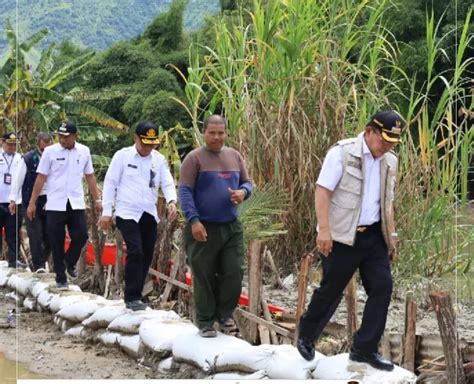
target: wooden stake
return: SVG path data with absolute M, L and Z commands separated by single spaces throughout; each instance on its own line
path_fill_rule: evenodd
M 298 327 L 301 315 L 303 314 L 305 308 L 306 298 L 306 291 L 308 283 L 309 273 L 309 269 L 314 256 L 310 253 L 305 253 L 301 260 L 300 268 L 300 272 L 298 278 L 298 295 L 296 311 L 296 320 L 295 333 L 298 334 Z M 294 341 L 296 343 L 296 337 Z
M 120 231 L 117 229 L 115 230 L 116 246 L 116 255 L 114 277 L 115 284 L 119 287 L 122 285 L 124 277 L 124 270 L 122 262 L 123 252 L 123 238 Z
M 106 298 L 108 297 L 108 293 L 110 284 L 111 277 L 112 265 L 108 265 L 107 268 L 107 274 L 104 293 L 104 298 Z
M 259 324 L 257 325 L 258 329 L 260 338 L 260 344 L 271 344 L 270 341 L 270 334 L 269 330 L 266 326 Z
M 275 283 L 273 284 L 274 288 L 276 288 L 281 289 L 283 286 L 278 270 L 274 262 L 271 252 L 265 246 L 264 254 L 265 258 L 268 262 L 269 265 L 275 277 Z
M 268 329 L 273 330 L 277 333 L 288 338 L 293 338 L 293 332 L 287 330 L 263 319 L 248 312 L 240 308 L 235 308 L 237 309 L 233 312 L 238 314 L 238 316 L 244 317 L 254 323 L 263 325 L 267 327 Z
M 347 339 L 350 346 L 352 343 L 352 336 L 356 331 L 358 326 L 357 315 L 357 287 L 356 276 L 354 275 L 351 279 L 347 285 L 345 289 L 345 297 L 347 317 L 346 326 L 347 335 Z
M 268 304 L 266 300 L 265 294 L 263 286 L 262 287 L 261 298 L 261 302 L 264 319 L 268 321 L 269 322 L 273 323 L 273 321 L 270 312 L 268 308 Z M 276 333 L 274 330 L 270 330 L 270 336 L 271 344 L 279 345 L 278 344 L 278 338 Z
M 408 292 L 406 296 L 405 307 L 405 329 L 403 337 L 403 352 L 402 350 L 403 358 L 402 367 L 413 372 L 415 371 L 415 360 L 416 338 L 416 314 L 417 306 L 413 298 L 413 292 Z
M 390 360 L 391 360 L 391 352 L 390 339 L 390 335 L 388 330 L 385 330 L 381 341 L 382 353 L 384 357 Z
M 168 281 L 163 292 L 161 302 L 163 304 L 167 302 L 170 294 L 173 287 L 172 283 Z M 179 259 L 177 258 L 174 262 L 174 263 L 170 272 L 170 278 L 175 279 L 177 275 L 179 267 Z
M 436 312 L 444 354 L 446 359 L 447 371 L 448 383 L 466 384 L 466 380 L 463 368 L 463 363 L 461 353 L 458 344 L 458 338 L 456 326 L 456 317 L 449 294 L 446 292 L 439 291 L 430 293 L 430 299 Z
M 255 316 L 259 316 L 260 295 L 262 280 L 262 241 L 258 240 L 254 240 L 249 243 L 248 262 L 249 290 L 249 312 Z M 251 324 L 249 332 L 251 343 L 257 343 L 258 330 L 256 324 Z

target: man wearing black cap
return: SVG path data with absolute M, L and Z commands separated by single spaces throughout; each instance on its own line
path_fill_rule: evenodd
M 353 342 L 349 359 L 356 362 L 365 362 L 378 369 L 391 371 L 394 365 L 378 354 L 378 343 L 384 331 L 392 290 L 392 280 L 390 266 L 390 261 L 396 251 L 395 244 L 396 237 L 392 207 L 396 177 L 397 157 L 391 150 L 399 142 L 404 124 L 403 119 L 394 111 L 382 111 L 373 116 L 362 133 L 355 138 L 340 141 L 330 149 L 325 159 L 317 182 L 315 196 L 316 212 L 318 223 L 317 248 L 322 259 L 323 277 L 319 288 L 314 291 L 311 301 L 299 324 L 299 336 L 297 342 L 297 349 L 306 360 L 312 360 L 315 354 L 314 345 L 341 300 L 344 288 L 358 268 L 365 291 L 368 296 L 360 328 L 353 336 Z
M 10 213 L 9 209 L 10 197 L 12 190 L 12 184 L 22 159 L 21 155 L 15 152 L 18 141 L 15 133 L 5 133 L 2 137 L 2 149 L 0 157 L 0 230 L 5 227 L 5 232 L 8 249 L 8 265 L 10 268 L 25 267 L 25 264 L 18 260 L 19 250 L 19 232 L 22 220 L 21 211 L 16 215 Z M 21 202 L 21 194 L 14 197 L 19 205 Z
M 176 188 L 165 157 L 155 149 L 159 143 L 158 128 L 152 122 L 139 122 L 133 135 L 135 145 L 121 149 L 115 153 L 105 176 L 103 194 L 103 215 L 99 221 L 99 226 L 104 230 L 111 229 L 113 204 L 115 208 L 116 225 L 121 232 L 127 247 L 127 253 L 125 269 L 125 302 L 127 308 L 134 310 L 143 310 L 148 307 L 142 300 L 142 292 L 144 284 L 153 256 L 154 248 L 157 237 L 157 225 L 159 221 L 157 212 L 158 190 L 160 186 L 168 205 L 168 217 L 172 222 L 176 217 Z
M 46 147 L 41 157 L 37 170 L 38 175 L 34 186 L 27 210 L 28 219 L 33 220 L 36 214 L 36 202 L 47 179 L 47 201 L 45 206 L 47 218 L 47 231 L 52 251 L 57 287 L 61 289 L 68 289 L 67 274 L 72 278 L 76 277 L 75 265 L 80 257 L 80 253 L 88 238 L 85 210 L 84 192 L 82 185 L 83 175 L 86 180 L 93 198 L 96 212 L 100 214 L 102 210 L 102 206 L 92 164 L 90 152 L 88 147 L 77 142 L 76 139 L 78 134 L 76 126 L 70 121 L 64 121 L 57 130 L 59 143 Z M 68 250 L 64 253 L 65 231 L 66 225 L 71 240 Z

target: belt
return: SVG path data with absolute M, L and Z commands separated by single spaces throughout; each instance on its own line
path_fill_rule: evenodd
M 380 221 L 379 221 L 370 225 L 362 226 L 357 226 L 356 231 L 359 233 L 363 233 L 368 230 L 368 229 L 373 228 L 380 226 Z

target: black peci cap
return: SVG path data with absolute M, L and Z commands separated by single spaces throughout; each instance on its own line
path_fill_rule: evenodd
M 19 141 L 14 133 L 6 133 L 2 135 L 2 141 L 8 144 L 17 144 Z
M 400 137 L 402 133 L 405 126 L 405 123 L 402 117 L 397 113 L 393 111 L 380 111 L 372 117 L 368 124 L 369 125 L 380 130 L 383 139 L 388 142 L 393 143 L 397 143 L 401 141 Z
M 147 121 L 143 121 L 138 123 L 136 127 L 135 132 L 140 138 L 140 139 L 143 144 L 151 144 L 156 145 L 160 143 L 159 133 L 158 129 L 154 123 Z
M 70 121 L 66 121 L 62 122 L 58 129 L 57 133 L 60 135 L 67 136 L 71 134 L 77 133 L 77 128 L 74 123 L 73 123 Z

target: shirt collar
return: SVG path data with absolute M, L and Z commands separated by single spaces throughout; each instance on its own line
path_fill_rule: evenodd
M 363 155 L 365 156 L 369 156 L 372 160 L 376 160 L 373 156 L 367 144 L 364 135 L 363 140 Z

